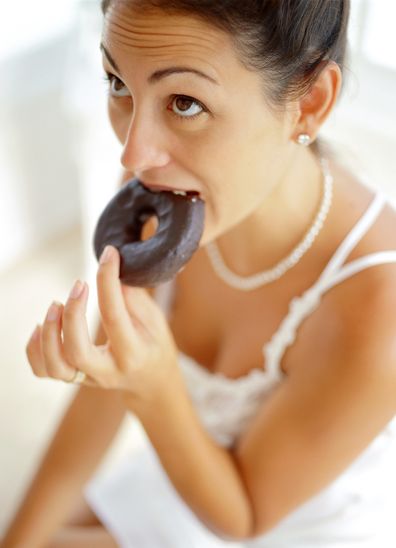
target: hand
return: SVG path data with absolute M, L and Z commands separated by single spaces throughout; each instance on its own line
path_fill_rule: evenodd
M 102 255 L 97 275 L 97 292 L 102 324 L 108 338 L 107 344 L 96 347 L 90 340 L 86 318 L 86 306 L 88 298 L 88 284 L 77 282 L 65 305 L 54 302 L 50 308 L 42 326 L 38 325 L 27 345 L 26 350 L 29 362 L 35 375 L 42 377 L 49 377 L 69 382 L 78 369 L 88 376 L 83 384 L 124 391 L 138 400 L 153 401 L 172 381 L 179 372 L 177 361 L 177 348 L 163 312 L 145 289 L 123 285 L 119 279 L 120 256 L 116 248 L 108 246 L 109 255 Z

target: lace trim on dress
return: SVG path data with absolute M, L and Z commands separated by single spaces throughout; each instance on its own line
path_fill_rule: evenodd
M 266 361 L 266 367 L 272 371 L 279 370 L 281 361 L 287 347 L 293 344 L 296 338 L 297 329 L 305 318 L 309 316 L 319 305 L 323 294 L 329 289 L 341 281 L 367 267 L 378 263 L 374 260 L 385 262 L 394 262 L 396 258 L 396 251 L 374 253 L 358 259 L 341 267 L 343 263 L 357 243 L 375 222 L 385 202 L 385 197 L 382 192 L 378 191 L 365 212 L 344 239 L 331 258 L 319 277 L 316 283 L 307 290 L 300 296 L 296 296 L 291 300 L 288 313 L 272 338 L 263 349 Z
M 222 446 L 230 447 L 237 439 L 240 433 L 244 431 L 252 418 L 257 412 L 258 407 L 262 404 L 267 394 L 271 393 L 279 380 L 278 376 L 266 375 L 266 370 L 254 369 L 246 375 L 233 380 L 220 373 L 211 373 L 187 355 L 180 353 L 180 364 L 188 391 L 202 423 L 211 436 Z
M 290 300 L 288 313 L 269 342 L 263 345 L 263 353 L 264 361 L 262 369 L 253 369 L 247 374 L 236 379 L 230 378 L 219 372 L 212 373 L 188 356 L 180 352 L 180 364 L 189 393 L 202 423 L 213 438 L 221 445 L 230 447 L 245 429 L 267 396 L 285 376 L 280 367 L 281 361 L 287 347 L 295 341 L 298 327 L 320 304 L 322 294 L 332 286 L 368 266 L 385 262 L 396 262 L 396 251 L 378 252 L 358 259 L 340 268 L 340 266 L 356 243 L 375 221 L 383 205 L 384 197 L 378 192 L 367 210 L 337 249 L 316 283 L 301 295 Z M 156 299 L 168 316 L 174 297 L 174 280 L 156 287 Z

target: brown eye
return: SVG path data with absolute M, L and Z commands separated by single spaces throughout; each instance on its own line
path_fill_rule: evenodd
M 109 94 L 114 97 L 125 97 L 130 96 L 130 92 L 123 82 L 117 77 L 113 74 L 107 73 L 106 78 L 109 84 Z
M 112 84 L 113 84 L 112 87 L 114 91 L 121 91 L 123 87 L 125 87 L 123 83 L 118 79 L 114 78 Z
M 177 97 L 175 103 L 178 109 L 182 111 L 187 111 L 193 102 L 191 99 L 183 97 Z
M 178 95 L 173 98 L 171 105 L 174 105 L 171 108 L 172 113 L 181 118 L 186 119 L 190 119 L 194 118 L 198 116 L 205 110 L 201 104 L 196 100 L 188 96 Z M 176 109 L 179 111 L 177 113 Z

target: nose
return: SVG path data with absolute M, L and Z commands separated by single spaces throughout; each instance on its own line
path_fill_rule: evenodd
M 136 115 L 131 120 L 128 131 L 121 158 L 121 163 L 127 171 L 139 173 L 151 169 L 165 166 L 169 161 L 169 154 L 162 143 L 164 142 L 163 134 L 157 124 L 146 117 L 144 120 L 141 116 L 138 122 Z

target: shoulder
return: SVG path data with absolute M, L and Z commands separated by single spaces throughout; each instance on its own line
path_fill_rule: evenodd
M 396 320 L 395 308 L 396 302 L 396 212 L 390 202 L 386 201 L 376 220 L 355 247 L 341 268 L 360 262 L 359 269 L 354 273 L 332 287 L 327 299 L 345 332 L 352 341 L 354 333 L 357 336 L 362 335 L 363 330 L 372 330 L 372 336 L 376 333 L 375 327 L 382 329 L 385 324 L 395 326 Z M 387 257 L 381 256 L 382 252 L 388 253 Z
M 360 405 L 365 405 L 370 411 L 371 426 L 380 425 L 384 426 L 396 413 L 396 283 L 396 263 L 387 265 L 381 276 L 376 275 L 367 271 L 358 284 L 352 285 L 349 294 L 344 300 L 339 295 L 333 299 L 333 321 L 339 325 L 333 331 L 332 344 L 326 345 L 326 353 L 320 353 L 316 347 L 314 359 L 305 371 L 303 370 L 300 379 L 294 379 L 297 386 L 309 377 L 305 374 L 311 375 L 311 380 L 316 379 L 323 398 L 329 396 L 334 405 L 330 406 L 335 414 L 339 413 L 341 393 L 345 396 L 345 412 L 355 413 Z M 361 416 L 365 416 L 362 408 Z M 378 427 L 377 434 L 382 429 Z
M 303 344 L 303 353 L 294 353 L 294 358 L 301 362 L 292 367 L 287 381 L 265 402 L 248 430 L 239 441 L 235 451 L 255 508 L 257 528 L 256 534 L 268 531 L 293 510 L 338 478 L 384 429 L 396 414 L 396 316 L 394 312 L 396 303 L 396 288 L 390 277 L 380 280 L 368 274 L 354 288 L 347 301 L 331 295 L 326 305 L 332 311 L 332 316 L 311 323 L 308 344 Z M 396 273 L 395 265 L 391 269 Z
M 336 359 L 335 353 L 348 350 L 354 356 L 360 352 L 366 356 L 376 356 L 376 362 L 383 356 L 382 363 L 391 362 L 396 332 L 396 212 L 388 200 L 373 224 L 353 249 L 341 268 L 357 261 L 362 261 L 358 271 L 340 280 L 322 294 L 320 305 L 301 329 L 300 350 L 295 357 L 300 367 L 311 369 L 310 363 L 323 363 L 327 361 L 333 364 Z M 352 183 L 353 190 L 345 196 L 343 202 L 351 205 L 353 221 L 348 215 L 348 208 L 342 210 L 341 220 L 342 229 L 338 233 L 332 252 L 364 213 L 374 198 L 374 194 L 358 184 Z M 365 257 L 385 251 L 392 252 L 391 262 L 384 262 L 380 257 L 376 257 L 374 262 L 365 261 Z M 349 363 L 356 363 L 355 367 L 362 367 L 366 360 L 351 359 Z
M 294 368 L 297 374 L 299 370 L 304 375 L 315 375 L 326 370 L 340 380 L 356 379 L 357 383 L 351 382 L 351 393 L 359 386 L 367 385 L 374 389 L 387 391 L 396 403 L 396 261 L 382 266 L 370 267 L 333 288 L 323 297 L 319 312 L 315 321 L 310 322 L 309 339 L 314 342 L 309 348 L 304 345 L 306 359 L 302 367 Z
M 395 305 L 396 289 L 396 210 L 385 192 L 385 202 L 374 221 L 353 248 L 340 268 L 344 268 L 352 263 L 359 261 L 359 269 L 353 273 L 351 271 L 323 295 L 323 308 L 329 308 L 350 337 L 357 327 L 369 326 L 371 322 L 381 323 L 385 317 L 389 315 L 390 308 Z M 340 182 L 338 189 L 338 199 L 334 213 L 333 230 L 336 234 L 336 240 L 339 244 L 331 244 L 335 249 L 364 215 L 372 203 L 379 188 L 374 187 L 370 188 L 355 176 L 345 169 L 341 169 L 337 174 Z M 394 256 L 387 261 L 373 255 L 383 252 L 390 252 L 389 257 L 394 251 Z M 368 260 L 371 255 L 374 260 Z
M 370 356 L 378 365 L 381 358 L 386 358 L 396 375 L 396 347 L 394 343 L 396 335 L 396 262 L 369 267 L 354 288 L 350 288 L 348 297 L 344 292 L 337 295 L 335 306 L 340 323 L 344 328 L 343 332 L 339 334 L 340 340 L 344 346 L 348 346 L 357 354 L 364 352 L 366 359 Z M 372 268 L 377 268 L 376 273 Z

